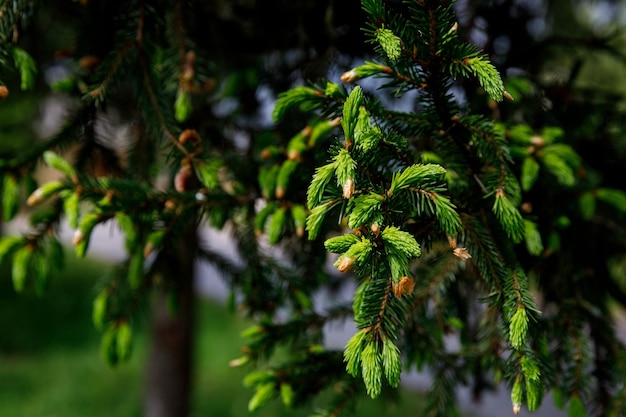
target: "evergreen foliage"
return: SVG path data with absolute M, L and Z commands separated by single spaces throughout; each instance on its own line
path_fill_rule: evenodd
M 31 287 L 44 295 L 51 269 L 62 269 L 63 255 L 58 235 L 62 218 L 75 230 L 72 243 L 78 256 L 87 256 L 94 229 L 113 223 L 123 232 L 127 258 L 101 281 L 93 305 L 92 323 L 102 332 L 101 356 L 113 366 L 131 356 L 133 333 L 153 294 L 167 293 L 176 312 L 181 282 L 167 267 L 169 253 L 200 227 L 228 228 L 242 260 L 241 265 L 202 244 L 193 246 L 193 256 L 217 266 L 231 289 L 231 303 L 257 322 L 242 334 L 247 344 L 232 366 L 256 365 L 243 382 L 254 391 L 247 408 L 252 412 L 276 397 L 287 407 L 300 406 L 332 387 L 327 410 L 319 415 L 346 415 L 359 396 L 380 397 L 399 385 L 403 369 L 431 370 L 433 379 L 426 412 L 430 416 L 456 416 L 455 391 L 459 383 L 473 384 L 477 393 L 504 381 L 510 389 L 513 412 L 537 409 L 549 389 L 573 417 L 597 407 L 620 416 L 623 411 L 624 348 L 611 326 L 605 293 L 599 302 L 587 301 L 572 284 L 558 288 L 537 277 L 538 264 L 563 249 L 572 212 L 586 225 L 605 204 L 616 213 L 626 213 L 626 194 L 615 187 L 582 183 L 579 173 L 586 165 L 560 127 L 511 123 L 488 117 L 455 96 L 455 88 L 468 82 L 481 87 L 480 100 L 494 108 L 512 97 L 488 55 L 461 37 L 452 1 L 421 0 L 405 1 L 361 0 L 367 20 L 364 31 L 378 57 L 343 73 L 340 84 L 328 80 L 280 92 L 271 117 L 292 129 L 287 140 L 272 131 L 249 141 L 244 150 L 223 126 L 242 127 L 213 113 L 210 103 L 226 92 L 214 90 L 218 70 L 209 63 L 211 53 L 196 44 L 185 22 L 192 19 L 182 3 L 130 1 L 110 5 L 112 32 L 100 57 L 86 50 L 65 79 L 55 81 L 53 90 L 77 98 L 75 107 L 57 133 L 27 150 L 0 156 L 3 220 L 15 219 L 23 202 L 34 207 L 29 234 L 0 237 L 0 261 L 11 257 L 13 286 L 18 293 Z M 21 89 L 33 88 L 38 70 L 16 35 L 33 15 L 34 1 L 0 2 L 0 77 L 17 68 Z M 113 106 L 122 108 L 131 103 L 128 119 L 135 128 L 123 153 L 108 145 L 97 129 Z M 576 193 L 575 207 L 560 208 L 543 218 L 528 208 L 528 196 L 550 183 L 550 193 Z M 358 328 L 341 351 L 324 345 L 324 328 L 352 318 Z M 321 291 L 353 287 L 351 302 L 320 307 L 313 300 Z M 40 161 L 57 172 L 57 179 L 37 185 L 32 174 Z M 388 107 L 384 94 L 394 98 L 415 97 L 410 111 Z M 381 87 L 372 91 L 369 77 Z M 330 258 L 337 272 L 325 265 Z

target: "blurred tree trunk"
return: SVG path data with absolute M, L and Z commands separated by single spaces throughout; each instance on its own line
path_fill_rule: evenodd
M 150 334 L 150 350 L 147 366 L 144 417 L 185 417 L 189 415 L 189 404 L 192 376 L 191 368 L 193 351 L 194 303 L 194 260 L 197 243 L 196 231 L 192 223 L 181 239 L 177 241 L 178 245 L 174 245 L 164 248 L 165 253 L 161 254 L 158 267 L 164 281 L 172 286 L 170 294 L 159 292 L 153 300 Z M 172 309 L 172 300 L 176 306 Z

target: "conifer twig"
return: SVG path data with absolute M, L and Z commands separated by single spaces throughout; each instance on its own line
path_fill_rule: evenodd
M 141 2 L 138 19 L 136 42 L 139 48 L 139 60 L 143 77 L 145 89 L 148 95 L 151 106 L 157 117 L 165 135 L 170 142 L 186 156 L 190 156 L 189 152 L 171 131 L 167 123 L 161 107 L 155 94 L 153 85 L 152 85 L 150 73 L 151 71 L 148 65 L 143 43 L 143 33 L 145 21 L 143 2 Z

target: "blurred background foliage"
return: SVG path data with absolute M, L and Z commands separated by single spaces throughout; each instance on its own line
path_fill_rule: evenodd
M 142 384 L 148 339 L 144 331 L 137 336 L 131 361 L 117 368 L 110 368 L 100 357 L 100 335 L 91 322 L 92 299 L 96 294 L 94 286 L 106 265 L 94 260 L 78 260 L 68 251 L 67 271 L 53 277 L 53 284 L 43 298 L 31 292 L 16 295 L 8 278 L 0 280 L 0 366 L 0 415 L 41 417 L 50 416 L 78 417 L 133 416 L 141 415 Z M 232 313 L 227 313 L 223 305 L 212 300 L 202 299 L 198 306 L 198 316 L 203 318 L 198 326 L 195 350 L 194 387 L 190 406 L 192 415 L 249 416 L 247 405 L 252 391 L 241 384 L 246 370 L 230 368 L 229 363 L 241 346 L 240 332 L 251 324 Z M 404 391 L 398 398 L 398 404 L 391 407 L 383 402 L 370 400 L 359 405 L 356 411 L 365 417 L 382 415 L 400 416 L 420 409 L 420 397 Z M 256 412 L 256 416 L 307 416 L 315 405 L 299 410 L 286 410 L 280 403 L 273 403 Z M 0 276 L 7 277 L 10 264 L 6 262 L 0 265 Z

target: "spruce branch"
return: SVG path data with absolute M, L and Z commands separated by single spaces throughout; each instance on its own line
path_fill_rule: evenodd
M 480 276 L 487 284 L 489 291 L 501 296 L 503 289 L 503 284 L 508 273 L 505 260 L 490 231 L 478 218 L 464 214 L 462 217 L 462 222 L 469 252 L 472 254 L 472 260 L 480 272 Z
M 288 110 L 296 105 L 305 106 L 310 109 L 317 108 L 321 106 L 327 97 L 324 90 L 319 88 L 300 86 L 284 92 L 280 94 L 274 108 L 272 115 L 272 120 L 275 122 L 282 120 Z
M 491 98 L 496 101 L 502 101 L 503 97 L 512 97 L 506 91 L 499 73 L 495 67 L 489 61 L 486 56 L 475 53 L 472 53 L 470 56 L 458 62 L 454 62 L 451 66 L 451 71 L 454 73 L 459 72 L 465 75 L 472 75 L 477 78 L 480 84 Z
M 164 109 L 157 97 L 154 86 L 153 81 L 154 78 L 151 72 L 150 66 L 148 64 L 148 58 L 145 51 L 139 51 L 139 61 L 143 77 L 144 85 L 149 100 L 150 106 L 154 112 L 165 135 L 172 145 L 178 149 L 183 155 L 188 156 L 190 155 L 188 150 L 179 141 L 172 131 L 164 113 Z
M 92 101 L 97 105 L 105 101 L 111 87 L 118 79 L 121 75 L 120 73 L 132 58 L 131 53 L 135 51 L 136 46 L 134 40 L 126 40 L 118 45 L 111 54 L 100 67 L 99 72 L 101 73 L 100 77 L 102 80 L 96 87 L 92 87 L 89 92 L 85 94 L 84 98 L 88 101 Z M 102 72 L 102 69 L 106 69 L 106 72 Z

